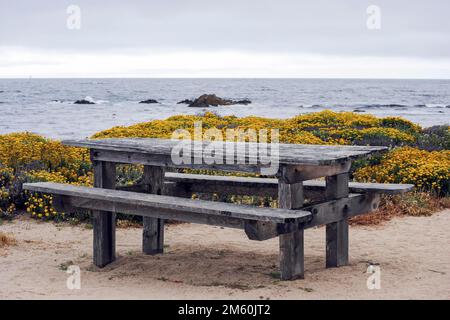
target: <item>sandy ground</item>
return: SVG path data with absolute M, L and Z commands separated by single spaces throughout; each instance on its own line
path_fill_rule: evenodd
M 141 230 L 136 228 L 117 229 L 117 261 L 100 271 L 91 264 L 92 254 L 91 245 L 92 231 L 83 226 L 58 225 L 23 219 L 3 223 L 0 227 L 1 231 L 14 234 L 18 245 L 0 249 L 0 299 L 30 298 L 35 299 L 82 299 L 115 299 L 274 299 L 412 299 L 450 299 L 450 209 L 430 217 L 413 217 L 397 218 L 379 227 L 351 227 L 350 240 L 350 266 L 332 269 L 324 269 L 324 227 L 305 231 L 305 255 L 306 279 L 287 282 L 282 282 L 276 279 L 278 268 L 278 241 L 254 242 L 248 240 L 242 231 L 198 225 L 183 224 L 166 226 L 166 254 L 157 256 L 146 256 L 141 253 Z M 69 290 L 66 285 L 67 275 L 63 266 L 69 264 L 79 265 L 81 269 L 81 290 Z M 381 272 L 381 288 L 377 290 L 368 290 L 366 282 L 369 275 L 366 271 L 369 263 L 379 264 Z

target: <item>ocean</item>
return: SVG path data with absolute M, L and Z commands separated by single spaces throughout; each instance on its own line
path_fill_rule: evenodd
M 400 116 L 426 127 L 450 123 L 450 80 L 391 80 L 347 79 L 0 79 L 0 134 L 13 132 L 26 131 L 37 133 L 47 137 L 59 139 L 88 137 L 94 133 L 115 126 L 125 126 L 140 122 L 166 118 L 176 114 L 199 114 L 208 110 L 223 115 L 247 116 L 252 115 L 276 118 L 287 118 L 297 115 L 329 109 L 336 111 L 353 111 L 380 116 Z M 248 105 L 223 106 L 204 109 L 200 108 L 190 108 L 184 104 L 177 104 L 178 101 L 195 98 L 205 93 L 213 93 L 221 97 L 237 100 L 249 99 L 253 102 Z M 75 105 L 73 101 L 86 98 L 96 103 L 87 105 Z M 156 99 L 159 104 L 139 104 L 139 100 Z

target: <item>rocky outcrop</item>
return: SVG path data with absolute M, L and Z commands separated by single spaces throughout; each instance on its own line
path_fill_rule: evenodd
M 84 99 L 80 99 L 82 100 L 77 100 L 73 103 L 76 104 L 95 104 L 94 102 Z
M 214 94 L 204 94 L 197 98 L 189 104 L 189 107 L 195 107 L 206 108 L 212 106 L 223 106 L 239 104 L 246 105 L 251 103 L 251 101 L 246 99 L 244 100 L 234 101 L 229 99 L 225 99 L 218 97 Z M 187 101 L 189 100 L 184 100 Z
M 160 103 L 156 100 L 154 99 L 149 99 L 145 100 L 138 102 L 141 104 L 153 104 Z

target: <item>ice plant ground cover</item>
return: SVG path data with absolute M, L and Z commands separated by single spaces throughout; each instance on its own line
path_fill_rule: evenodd
M 348 112 L 324 111 L 302 115 L 287 119 L 277 119 L 254 117 L 219 116 L 210 112 L 200 115 L 183 115 L 170 117 L 165 120 L 157 120 L 141 123 L 126 127 L 115 127 L 95 134 L 92 138 L 146 137 L 151 138 L 170 138 L 175 130 L 183 129 L 193 133 L 195 122 L 201 121 L 203 130 L 216 128 L 224 133 L 230 129 L 253 129 L 257 131 L 264 129 L 278 129 L 280 143 L 362 145 L 383 145 L 392 148 L 388 153 L 366 160 L 354 162 L 350 175 L 354 181 L 397 183 L 413 183 L 420 193 L 407 199 L 386 199 L 385 203 L 392 208 L 393 203 L 398 203 L 404 213 L 421 213 L 426 214 L 436 207 L 437 199 L 439 204 L 446 203 L 450 192 L 450 126 L 431 127 L 425 129 L 407 120 L 396 117 L 378 118 L 374 116 Z M 53 209 L 51 205 L 51 197 L 24 193 L 21 186 L 25 182 L 49 181 L 92 186 L 92 169 L 87 149 L 64 146 L 59 141 L 47 139 L 41 136 L 25 132 L 8 134 L 0 135 L 0 217 L 11 217 L 20 212 L 27 211 L 31 216 L 45 220 L 70 218 Z M 118 171 L 118 184 L 122 185 L 131 184 L 139 178 L 142 168 L 138 166 L 122 165 Z M 228 201 L 253 203 L 259 205 L 277 205 L 273 199 L 241 199 L 231 197 Z M 403 200 L 411 204 L 406 208 L 400 205 Z M 218 173 L 213 171 L 201 172 L 205 174 Z

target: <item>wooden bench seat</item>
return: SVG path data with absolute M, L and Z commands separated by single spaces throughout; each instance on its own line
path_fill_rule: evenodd
M 120 213 L 191 222 L 196 222 L 213 224 L 217 221 L 227 222 L 226 219 L 260 221 L 284 224 L 289 223 L 302 223 L 310 220 L 311 213 L 307 211 L 272 208 L 263 208 L 251 206 L 201 200 L 185 199 L 177 197 L 106 189 L 77 186 L 66 184 L 46 182 L 38 183 L 24 183 L 23 188 L 30 191 L 44 193 L 62 197 L 63 201 L 59 205 L 71 207 Z M 228 226 L 232 227 L 236 225 L 232 223 Z M 219 219 L 214 220 L 215 216 Z
M 231 176 L 225 176 L 190 174 L 167 172 L 165 174 L 165 181 L 180 183 L 189 186 L 189 191 L 193 192 L 216 193 L 224 193 L 244 195 L 267 196 L 278 197 L 278 179 L 274 178 L 241 177 Z M 391 195 L 405 193 L 413 190 L 414 185 L 410 184 L 365 183 L 349 182 L 349 192 L 354 193 L 362 193 L 387 194 Z M 310 180 L 302 182 L 305 193 L 319 192 L 323 193 L 326 187 L 326 182 L 323 180 Z

